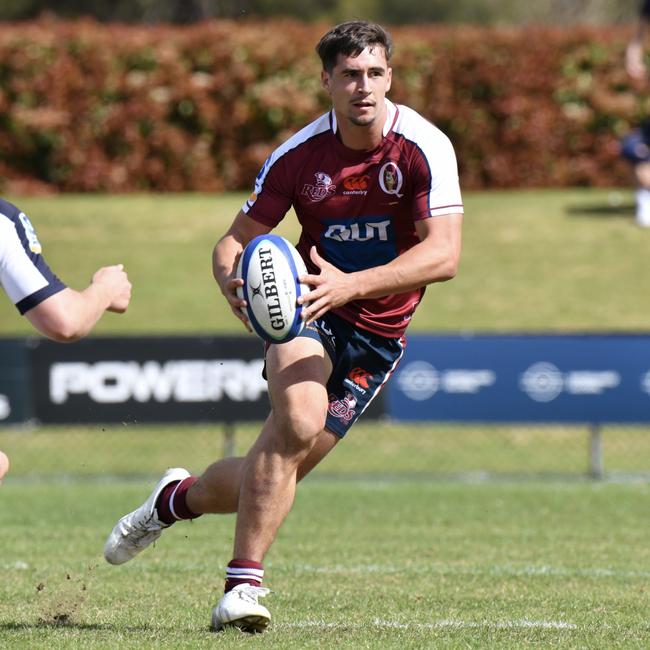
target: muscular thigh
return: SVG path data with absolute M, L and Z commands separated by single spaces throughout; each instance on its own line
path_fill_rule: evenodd
M 332 369 L 332 364 L 321 343 L 314 339 L 299 337 L 289 342 L 269 346 L 266 355 L 266 373 L 270 398 L 274 409 L 298 404 L 301 408 L 321 406 L 327 408 L 327 395 L 326 384 Z

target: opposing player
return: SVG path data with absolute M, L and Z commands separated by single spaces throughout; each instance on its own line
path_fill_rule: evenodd
M 211 614 L 215 631 L 231 625 L 251 632 L 264 630 L 270 621 L 270 611 L 258 601 L 269 592 L 261 586 L 265 572 L 262 563 L 294 501 L 297 482 L 316 466 L 341 440 L 389 378 L 403 354 L 405 330 L 428 284 L 451 279 L 456 274 L 461 250 L 462 205 L 455 154 L 447 136 L 411 109 L 391 103 L 385 96 L 391 85 L 391 37 L 380 25 L 354 20 L 331 29 L 316 46 L 323 65 L 321 81 L 334 107 L 292 137 L 269 157 L 257 177 L 253 193 L 213 251 L 213 275 L 235 315 L 246 323 L 236 291 L 243 281 L 235 276 L 236 263 L 245 245 L 255 236 L 272 230 L 293 206 L 302 228 L 297 247 L 307 264 L 308 274 L 301 279 L 313 288 L 305 297 L 307 325 L 300 336 L 287 343 L 267 347 L 265 367 L 272 408 L 259 436 L 245 458 L 221 459 L 196 478 L 180 467 L 168 471 L 142 506 L 121 518 L 105 544 L 105 558 L 113 564 L 125 563 L 159 537 L 162 530 L 176 521 L 208 513 L 237 512 L 233 559 L 226 569 L 225 593 Z
M 122 265 L 101 268 L 95 273 L 89 286 L 80 292 L 67 287 L 50 269 L 41 254 L 41 246 L 35 230 L 27 216 L 16 206 L 0 198 L 0 284 L 18 309 L 41 334 L 56 341 L 69 342 L 77 340 L 89 333 L 105 311 L 125 312 L 129 304 L 131 295 L 131 285 Z M 0 481 L 10 464 L 0 457 Z

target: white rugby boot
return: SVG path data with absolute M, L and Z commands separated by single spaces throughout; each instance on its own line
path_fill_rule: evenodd
M 121 518 L 117 523 L 107 539 L 104 549 L 104 556 L 107 562 L 116 565 L 126 563 L 160 537 L 163 529 L 170 526 L 159 520 L 155 506 L 157 499 L 166 486 L 173 482 L 180 481 L 190 476 L 189 472 L 182 468 L 171 468 L 163 476 L 147 500 L 137 509 Z
M 230 591 L 224 594 L 217 605 L 212 609 L 211 629 L 215 631 L 222 630 L 227 627 L 235 627 L 245 632 L 254 633 L 263 632 L 269 625 L 271 616 L 267 608 L 258 603 L 258 598 L 267 596 L 271 590 L 245 583 L 236 586 Z

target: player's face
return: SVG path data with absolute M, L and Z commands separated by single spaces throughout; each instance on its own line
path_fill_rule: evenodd
M 347 56 L 339 54 L 336 64 L 331 72 L 322 71 L 322 83 L 331 98 L 338 120 L 347 119 L 353 126 L 370 126 L 379 122 L 382 129 L 385 116 L 384 97 L 390 88 L 392 75 L 392 70 L 387 63 L 384 49 L 380 46 L 376 46 L 371 49 L 366 47 L 358 56 Z

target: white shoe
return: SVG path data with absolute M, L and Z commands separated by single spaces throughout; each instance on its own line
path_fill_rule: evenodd
M 650 189 L 643 187 L 636 190 L 636 224 L 642 227 L 650 227 Z
M 231 591 L 224 594 L 220 601 L 212 610 L 211 627 L 215 632 L 228 627 L 236 627 L 243 631 L 252 633 L 263 632 L 269 625 L 271 618 L 268 609 L 258 603 L 258 598 L 267 596 L 270 590 L 262 587 L 258 587 L 246 583 L 235 586 Z
M 104 551 L 104 556 L 107 562 L 116 565 L 122 564 L 130 560 L 160 537 L 163 529 L 170 525 L 159 521 L 155 506 L 157 499 L 165 487 L 173 482 L 180 481 L 190 476 L 189 472 L 182 468 L 172 468 L 167 471 L 158 483 L 148 499 L 137 509 L 121 518 L 114 527 L 105 544 Z
M 636 217 L 636 222 L 638 226 L 645 227 L 650 227 L 650 212 L 646 211 L 637 212 Z

